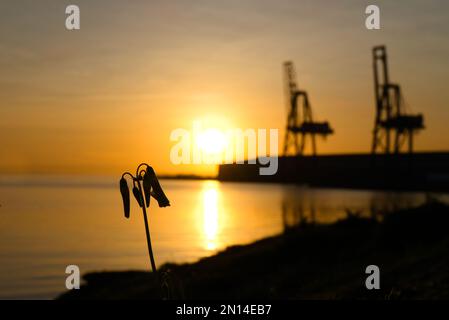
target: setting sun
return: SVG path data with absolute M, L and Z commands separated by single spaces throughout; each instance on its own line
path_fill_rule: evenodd
M 207 129 L 201 133 L 198 137 L 197 141 L 197 145 L 200 150 L 206 154 L 216 154 L 221 153 L 225 150 L 228 143 L 226 136 L 224 133 L 217 129 Z

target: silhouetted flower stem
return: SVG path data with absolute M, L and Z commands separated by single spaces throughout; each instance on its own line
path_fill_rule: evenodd
M 153 272 L 157 272 L 154 256 L 152 249 L 151 239 L 150 234 L 146 209 L 145 205 L 143 205 L 142 208 L 146 233 L 147 242 L 150 259 L 152 270 Z M 140 180 L 137 181 L 139 190 L 143 200 L 143 192 Z
M 148 249 L 152 271 L 156 273 L 158 280 L 159 278 L 157 272 L 156 265 L 152 248 L 149 226 L 146 208 L 150 206 L 150 202 L 151 196 L 156 199 L 160 207 L 165 207 L 170 205 L 169 201 L 165 195 L 160 185 L 153 168 L 147 164 L 143 163 L 137 167 L 135 176 L 128 172 L 123 173 L 119 184 L 123 202 L 125 217 L 130 218 L 130 194 L 128 185 L 125 178 L 127 176 L 131 177 L 133 186 L 132 192 L 137 202 L 142 209 L 144 220 Z M 144 165 L 145 169 L 140 170 Z

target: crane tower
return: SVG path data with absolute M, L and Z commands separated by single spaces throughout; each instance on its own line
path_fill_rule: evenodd
M 404 149 L 405 142 L 408 141 L 408 152 L 413 153 L 413 136 L 415 132 L 424 128 L 423 114 L 411 115 L 407 115 L 404 109 L 404 101 L 402 95 L 400 86 L 398 84 L 390 83 L 388 69 L 387 55 L 385 46 L 377 46 L 373 48 L 373 61 L 376 111 L 375 124 L 373 134 L 372 155 L 379 151 L 385 154 L 389 154 L 393 151 L 397 155 Z
M 312 154 L 316 156 L 316 135 L 325 137 L 333 133 L 333 131 L 328 122 L 313 122 L 312 111 L 307 92 L 298 89 L 296 81 L 296 76 L 293 63 L 289 61 L 284 63 L 285 84 L 288 109 L 289 107 L 284 147 L 284 155 L 289 155 L 300 156 L 304 154 L 307 136 L 310 136 L 311 142 Z

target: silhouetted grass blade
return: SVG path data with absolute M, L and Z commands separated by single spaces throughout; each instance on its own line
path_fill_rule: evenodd
M 126 218 L 129 218 L 130 214 L 130 197 L 128 185 L 125 178 L 121 178 L 120 181 L 120 190 L 123 202 L 124 209 L 124 213 Z

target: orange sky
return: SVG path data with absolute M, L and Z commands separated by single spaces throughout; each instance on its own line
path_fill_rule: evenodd
M 176 128 L 190 128 L 194 119 L 204 119 L 214 125 L 244 128 L 280 128 L 279 136 L 282 141 L 286 117 L 282 83 L 282 62 L 289 59 L 295 62 L 300 87 L 308 91 L 317 120 L 329 120 L 337 133 L 318 145 L 319 153 L 368 152 L 370 148 L 374 111 L 371 59 L 371 46 L 385 43 L 388 48 L 392 81 L 400 83 L 411 111 L 424 113 L 427 129 L 416 138 L 416 150 L 447 150 L 449 146 L 448 124 L 449 42 L 448 2 L 444 1 L 375 1 L 381 8 L 381 31 L 367 31 L 364 26 L 364 8 L 373 1 L 128 1 L 29 1 L 5 1 L 0 4 L 0 65 L 2 71 L 0 75 L 0 173 L 80 173 L 117 174 L 143 161 L 150 162 L 159 173 L 183 173 L 214 174 L 214 167 L 176 165 L 170 164 L 170 132 Z M 81 10 L 81 31 L 65 31 L 65 5 L 77 3 Z

